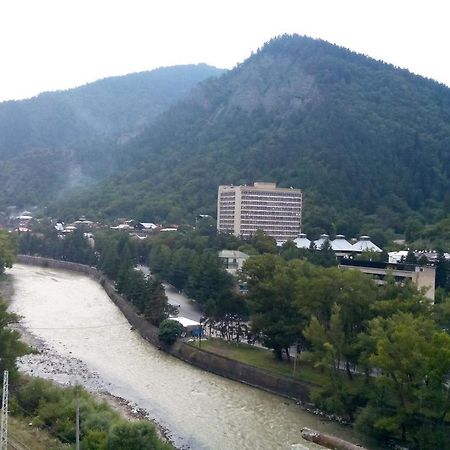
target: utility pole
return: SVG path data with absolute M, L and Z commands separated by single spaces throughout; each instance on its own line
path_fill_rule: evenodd
M 79 387 L 77 384 L 76 389 L 76 450 L 80 450 L 80 418 L 79 399 Z
M 0 450 L 7 450 L 7 439 L 8 417 L 8 372 L 6 369 L 3 374 L 3 382 L 2 405 L 1 420 L 0 441 Z

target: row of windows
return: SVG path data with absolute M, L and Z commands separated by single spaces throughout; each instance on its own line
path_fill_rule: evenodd
M 278 198 L 268 199 L 255 198 L 251 198 L 249 199 L 242 199 L 241 204 L 293 204 L 298 205 L 303 204 L 301 200 L 296 201 L 292 199 L 282 199 Z
M 241 232 L 253 232 L 259 229 L 263 230 L 268 233 L 272 232 L 279 233 L 298 233 L 298 232 L 300 228 L 298 227 L 282 227 L 278 226 L 260 225 L 261 226 L 245 227 L 241 227 Z
M 279 196 L 292 197 L 296 197 L 298 198 L 302 196 L 301 193 L 297 192 L 282 192 L 270 191 L 242 190 L 241 192 L 242 197 L 249 196 L 264 196 L 275 197 Z
M 246 217 L 241 219 L 241 223 L 246 223 L 250 224 L 255 223 L 265 223 L 263 222 L 271 223 L 269 222 L 282 223 L 286 222 L 289 223 L 300 223 L 300 221 L 298 217 L 274 217 L 269 216 L 265 217 L 252 217 L 248 218 Z
M 264 211 L 258 210 L 260 211 L 246 211 L 241 213 L 241 216 L 246 217 L 270 216 L 275 216 L 283 218 L 284 217 L 297 217 L 301 216 L 300 212 L 298 211 L 281 211 L 283 212 L 277 211 Z
M 295 204 L 289 203 L 291 204 L 269 203 L 270 204 L 263 203 L 259 204 L 254 203 L 250 204 L 245 204 L 241 206 L 241 210 L 281 210 L 279 211 L 288 210 L 299 210 L 299 212 L 302 208 L 301 205 Z
M 286 208 L 280 209 L 282 208 L 262 207 L 256 208 L 252 208 L 246 207 L 248 208 L 242 208 L 241 212 L 244 214 L 244 213 L 249 214 L 257 214 L 266 212 L 277 213 L 282 215 L 286 213 L 296 213 L 300 214 L 301 213 L 301 209 L 292 207 Z
M 281 241 L 291 239 L 293 239 L 297 236 L 293 233 L 289 233 L 285 234 L 272 234 L 270 235 L 278 241 Z M 248 233 L 241 233 L 241 236 L 245 238 L 247 238 L 255 234 L 254 232 L 250 232 Z

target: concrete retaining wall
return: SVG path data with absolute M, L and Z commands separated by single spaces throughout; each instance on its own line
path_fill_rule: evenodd
M 174 356 L 192 365 L 230 379 L 238 381 L 273 393 L 305 402 L 309 402 L 309 396 L 310 386 L 292 379 L 274 375 L 269 372 L 198 348 L 178 340 L 172 347 L 163 346 L 164 350 Z M 146 320 L 138 315 L 133 305 L 124 299 L 116 290 L 112 282 L 108 279 L 96 268 L 70 262 L 24 255 L 17 255 L 17 263 L 33 265 L 45 267 L 76 271 L 87 275 L 100 283 L 108 295 L 121 311 L 133 327 L 140 332 L 143 338 L 159 348 L 161 344 L 158 337 L 158 328 L 152 325 Z

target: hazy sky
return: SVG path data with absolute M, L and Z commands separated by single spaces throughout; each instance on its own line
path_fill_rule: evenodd
M 172 65 L 203 62 L 223 68 L 231 68 L 243 60 L 270 38 L 283 33 L 296 33 L 324 39 L 450 85 L 449 47 L 450 43 L 449 7 L 446 0 L 379 0 L 375 1 L 355 0 L 97 0 L 0 0 L 0 100 L 26 98 L 43 91 L 75 87 L 100 78 Z

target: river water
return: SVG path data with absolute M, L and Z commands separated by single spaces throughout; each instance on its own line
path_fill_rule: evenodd
M 310 427 L 357 441 L 351 431 L 304 411 L 291 401 L 197 369 L 155 349 L 131 329 L 127 321 L 98 284 L 86 276 L 72 272 L 16 264 L 8 273 L 13 277 L 14 292 L 10 309 L 22 316 L 21 327 L 34 337 L 43 350 L 42 354 L 27 356 L 21 361 L 20 370 L 56 380 L 62 383 L 81 383 L 91 390 L 103 391 L 124 399 L 147 411 L 149 416 L 167 430 L 172 441 L 180 448 L 226 450 L 243 449 L 317 449 L 322 447 L 301 440 L 300 431 L 302 427 Z

